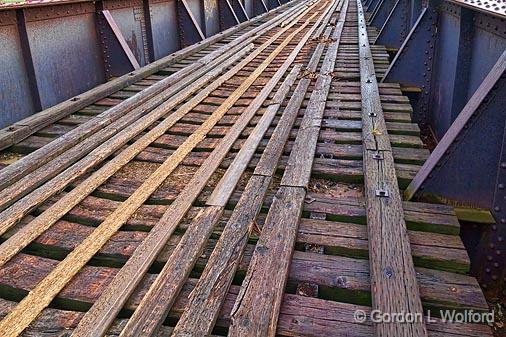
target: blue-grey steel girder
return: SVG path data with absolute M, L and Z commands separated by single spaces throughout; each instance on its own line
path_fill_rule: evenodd
M 421 91 L 414 106 L 414 120 L 418 122 L 423 127 L 428 125 L 428 113 L 431 90 L 431 79 L 435 47 L 437 35 L 437 23 L 438 13 L 433 7 L 423 9 L 417 21 L 402 44 L 386 72 L 384 77 L 381 82 L 397 82 L 406 87 L 419 87 Z
M 488 298 L 506 298 L 506 260 L 505 256 L 506 252 L 506 126 L 505 124 L 496 181 L 492 208 L 492 214 L 496 222 L 492 225 L 487 227 L 482 237 L 473 269 L 473 274 L 476 275 Z
M 380 28 L 383 26 L 386 20 L 394 6 L 396 2 L 396 0 L 380 0 L 379 4 L 376 7 L 369 20 L 369 23 L 373 26 Z
M 367 11 L 372 14 L 375 10 L 379 4 L 381 0 L 370 0 L 367 6 L 369 6 L 368 7 Z
M 41 111 L 42 109 L 40 94 L 38 87 L 35 69 L 31 52 L 29 40 L 26 28 L 25 15 L 23 9 L 16 9 L 16 17 L 19 37 L 22 54 L 25 68 L 26 69 L 29 86 L 31 99 L 33 108 L 37 111 Z
M 220 18 L 219 19 L 221 31 L 227 29 L 241 22 L 239 19 L 237 14 L 233 7 L 231 2 L 238 0 L 218 0 L 218 9 Z
M 410 2 L 407 0 L 397 0 L 397 1 L 389 14 L 376 39 L 375 44 L 385 45 L 388 48 L 399 49 L 410 31 Z
M 500 159 L 506 115 L 506 51 L 505 51 L 460 113 L 403 194 L 407 200 L 411 199 L 415 194 L 435 196 L 466 206 L 484 208 L 492 208 L 493 204 L 495 187 L 498 171 L 501 166 Z
M 176 6 L 177 16 L 179 31 L 180 44 L 181 48 L 191 45 L 205 39 L 205 36 L 201 28 L 199 23 L 195 17 L 190 9 L 188 4 L 186 0 L 176 0 Z

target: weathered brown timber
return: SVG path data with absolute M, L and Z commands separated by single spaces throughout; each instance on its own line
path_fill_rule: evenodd
M 362 118 L 363 153 L 366 207 L 371 277 L 372 303 L 374 309 L 382 313 L 406 313 L 420 318 L 407 322 L 381 322 L 374 324 L 375 336 L 381 337 L 398 336 L 428 336 L 425 324 L 422 320 L 423 310 L 412 257 L 411 249 L 403 214 L 402 202 L 396 176 L 390 142 L 383 114 L 374 66 L 372 61 L 362 4 L 357 0 L 359 47 L 361 71 Z
M 301 79 L 298 84 L 284 112 L 265 149 L 253 175 L 250 179 L 213 253 L 210 258 L 210 262 L 193 292 L 189 304 L 174 331 L 175 336 L 192 336 L 209 334 L 222 305 L 246 246 L 248 237 L 253 229 L 257 217 L 281 155 L 283 146 L 287 140 L 306 91 L 310 83 L 309 79 Z M 315 71 L 323 51 L 323 44 L 318 44 L 307 67 L 309 71 Z M 213 205 L 217 203 L 224 206 L 224 202 L 228 201 L 231 194 L 213 193 L 207 203 Z M 329 9 L 314 36 L 319 37 L 338 2 L 335 2 L 333 6 Z M 217 186 L 224 186 L 226 181 L 235 180 L 237 170 L 233 170 L 231 174 L 227 176 L 228 170 Z M 244 170 L 245 162 L 251 159 L 252 151 L 244 151 L 245 154 L 249 154 L 249 158 L 241 161 L 234 160 L 232 164 L 237 163 Z M 274 97 L 272 103 L 276 106 L 282 104 L 282 99 Z M 311 31 L 305 36 L 310 37 Z M 329 37 L 326 33 L 323 37 Z
M 186 47 L 174 53 L 152 63 L 136 71 L 127 74 L 103 84 L 76 97 L 20 121 L 11 126 L 0 130 L 0 151 L 20 141 L 51 123 L 56 121 L 93 103 L 125 87 L 159 71 L 174 63 L 178 62 L 188 56 L 198 52 L 211 45 L 234 34 L 240 30 L 256 23 L 268 16 L 272 16 L 286 8 L 285 5 L 228 29 L 218 34 L 205 39 L 198 44 Z
M 275 336 L 277 323 L 291 258 L 294 248 L 299 219 L 301 214 L 312 165 L 315 150 L 326 100 L 330 87 L 331 78 L 329 74 L 333 71 L 340 39 L 343 28 L 348 6 L 348 0 L 340 1 L 341 5 L 338 20 L 331 35 L 332 41 L 327 51 L 315 85 L 315 89 L 312 93 L 288 162 L 281 181 L 281 185 L 274 199 L 268 214 L 239 294 L 231 314 L 232 320 L 228 336 Z M 269 288 L 269 292 L 264 291 Z

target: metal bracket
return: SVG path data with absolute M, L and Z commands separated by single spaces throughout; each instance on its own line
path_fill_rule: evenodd
M 375 196 L 378 197 L 383 197 L 387 198 L 389 197 L 389 193 L 388 190 L 384 189 L 376 189 L 375 192 Z
M 398 82 L 405 86 L 418 87 L 422 90 L 414 107 L 414 118 L 424 129 L 428 124 L 428 116 L 430 97 L 430 92 L 434 54 L 437 32 L 437 26 L 436 26 L 438 15 L 436 10 L 431 7 L 423 9 L 417 21 L 394 58 L 381 82 Z

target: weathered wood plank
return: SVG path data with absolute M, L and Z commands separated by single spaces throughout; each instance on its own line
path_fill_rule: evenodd
M 398 322 L 378 322 L 373 325 L 376 336 L 428 336 L 427 329 L 422 319 L 423 311 L 404 215 L 391 148 L 379 95 L 378 86 L 367 35 L 365 19 L 360 0 L 357 0 L 360 65 L 361 70 L 362 122 L 365 192 L 371 278 L 372 307 L 380 312 L 392 314 L 399 313 L 409 314 L 419 318 L 412 321 Z
M 281 181 L 281 185 L 271 206 L 257 244 L 245 278 L 231 315 L 232 321 L 229 331 L 229 336 L 275 336 L 276 328 L 283 294 L 287 279 L 290 262 L 295 242 L 299 219 L 302 212 L 303 204 L 306 193 L 305 188 L 308 183 L 327 96 L 330 88 L 331 77 L 343 28 L 348 6 L 348 1 L 344 0 L 332 37 L 332 42 L 328 48 L 306 111 L 286 168 Z M 269 288 L 269 292 L 264 291 Z
M 295 33 L 287 37 L 283 41 L 240 86 L 213 114 L 206 122 L 153 173 L 134 194 L 133 194 L 109 217 L 56 267 L 53 272 L 40 283 L 37 288 L 24 298 L 12 313 L 0 322 L 0 330 L 5 331 L 6 336 L 18 336 L 30 323 L 51 301 L 56 295 L 80 269 L 107 241 L 146 200 L 179 164 L 182 160 L 200 141 L 204 139 L 207 133 L 237 100 L 255 81 L 270 63 L 294 37 Z M 5 262 L 7 257 L 24 246 L 26 246 L 26 236 L 18 233 L 9 239 L 12 244 L 7 245 L 9 252 L 0 252 L 1 257 Z M 265 43 L 257 48 L 248 56 L 253 58 L 257 56 L 300 19 L 300 15 L 287 26 L 281 29 Z M 239 127 L 233 139 L 234 131 L 227 134 L 234 141 L 243 129 Z M 16 237 L 20 241 L 25 242 L 25 244 L 17 244 Z M 223 156 L 229 151 L 227 148 Z M 190 187 L 198 187 L 197 184 Z M 248 119 L 243 126 L 247 125 Z M 149 242 L 148 237 L 145 242 Z
M 175 201 L 167 210 L 158 223 L 152 230 L 107 289 L 96 304 L 88 313 L 80 324 L 76 336 L 86 333 L 91 330 L 103 333 L 111 322 L 114 316 L 103 315 L 108 312 L 119 312 L 123 304 L 139 282 L 165 243 L 188 210 L 195 199 L 227 153 L 234 142 L 239 136 L 268 95 L 287 70 L 293 60 L 291 58 L 269 82 L 259 95 L 253 104 L 226 135 L 213 155 L 209 157 Z M 170 271 L 177 266 L 170 264 L 166 265 L 162 273 L 155 283 L 155 288 L 149 292 L 141 307 L 137 310 L 124 331 L 124 335 L 135 335 L 140 331 L 145 331 L 146 335 L 152 335 L 162 322 L 167 312 L 175 299 L 183 280 L 177 279 L 171 284 L 171 276 L 175 274 Z M 313 14 L 301 25 L 284 39 L 269 55 L 256 70 L 241 86 L 246 89 L 270 63 L 294 38 L 301 31 L 307 26 L 316 14 Z M 196 231 L 190 231 L 187 238 L 204 237 L 210 235 L 213 226 L 217 220 L 205 221 L 209 226 L 202 225 L 196 226 Z M 189 260 L 185 265 L 189 272 L 198 255 L 188 254 L 187 249 L 194 248 L 190 245 L 178 245 L 176 252 L 188 256 Z M 266 47 L 299 21 L 303 17 L 304 11 L 265 43 Z M 167 289 L 167 283 L 175 290 L 164 292 L 165 301 L 158 302 L 158 298 L 162 296 L 157 290 Z M 152 315 L 152 320 L 148 321 L 141 318 L 146 312 L 142 308 L 149 308 L 148 312 Z M 170 223 L 172 227 L 167 230 L 165 223 Z M 205 241 L 200 241 L 200 245 L 204 245 Z M 217 207 L 218 210 L 222 211 L 222 207 Z M 114 297 L 115 303 L 110 300 Z M 184 273 L 178 276 L 185 276 Z
M 193 292 L 187 307 L 175 329 L 176 335 L 205 335 L 210 332 L 217 317 L 242 256 L 250 233 L 255 228 L 256 220 L 278 162 L 282 154 L 283 146 L 287 140 L 297 115 L 305 93 L 311 81 L 307 79 L 301 79 L 293 93 L 291 98 L 264 151 L 254 174 L 250 179 L 221 236 L 216 248 L 211 255 L 210 260 Z M 319 44 L 312 55 L 307 68 L 310 71 L 315 70 L 323 52 L 323 45 Z M 327 13 L 315 36 L 320 32 L 330 17 L 332 8 Z M 274 100 L 274 103 L 282 104 L 280 100 Z
M 265 14 L 263 14 L 241 24 L 230 28 L 216 35 L 214 35 L 202 41 L 198 44 L 192 45 L 165 57 L 150 64 L 137 71 L 126 74 L 79 95 L 77 100 L 72 100 L 65 101 L 53 107 L 31 116 L 8 127 L 0 130 L 0 149 L 4 149 L 16 143 L 44 127 L 58 120 L 64 116 L 68 115 L 95 102 L 95 101 L 115 92 L 150 75 L 155 73 L 161 69 L 181 60 L 196 52 L 203 50 L 213 44 L 232 35 L 240 30 L 252 25 L 278 13 L 289 15 L 304 4 L 287 9 L 285 4 Z M 282 20 L 285 15 L 274 16 L 273 19 Z M 199 69 L 197 65 L 194 69 Z

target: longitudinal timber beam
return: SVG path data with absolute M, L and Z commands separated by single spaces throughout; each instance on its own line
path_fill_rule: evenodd
M 419 318 L 411 323 L 388 323 L 382 322 L 373 324 L 376 337 L 409 336 L 424 337 L 428 335 L 423 318 L 423 312 L 404 215 L 403 207 L 396 175 L 390 142 L 385 123 L 373 61 L 368 39 L 366 22 L 360 0 L 357 1 L 360 68 L 362 104 L 362 123 L 364 182 L 368 235 L 372 301 L 373 310 L 378 310 L 382 313 L 407 313 Z
M 228 337 L 245 336 L 272 337 L 276 335 L 277 323 L 288 275 L 291 257 L 294 249 L 298 227 L 308 186 L 319 133 L 327 99 L 332 79 L 331 74 L 334 70 L 337 54 L 348 6 L 348 0 L 344 0 L 339 14 L 339 18 L 331 36 L 332 42 L 328 48 L 315 84 L 315 88 L 312 92 L 294 144 L 278 190 L 270 208 L 268 214 L 239 293 L 231 315 L 231 324 Z M 332 32 L 332 25 L 326 31 Z

